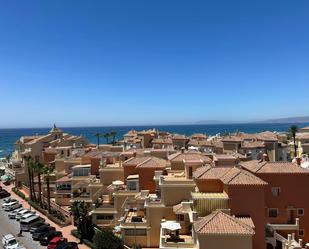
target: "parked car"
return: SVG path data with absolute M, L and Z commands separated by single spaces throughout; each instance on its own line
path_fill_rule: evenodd
M 13 199 L 9 199 L 9 201 L 7 201 L 2 204 L 2 208 L 4 208 L 9 205 L 16 203 L 18 203 L 18 201 Z
M 11 196 L 11 194 L 9 192 L 5 191 L 1 191 L 0 194 L 0 199 L 6 198 Z
M 47 247 L 47 249 L 55 249 L 58 245 L 63 244 L 64 244 L 68 241 L 67 240 L 66 238 L 58 237 L 53 237 L 55 238 L 51 239 Z
M 30 232 L 31 234 L 35 232 L 38 228 L 45 226 L 49 227 L 50 225 L 50 224 L 42 222 L 43 223 L 38 223 L 33 225 L 30 229 Z
M 8 217 L 11 219 L 16 219 L 16 214 L 21 211 L 25 209 L 23 207 L 19 207 L 21 208 L 18 208 L 12 211 L 8 214 Z
M 30 214 L 28 213 L 35 214 L 35 211 L 31 211 L 31 210 L 26 209 L 24 210 L 23 210 L 17 213 L 16 216 L 16 220 L 20 220 L 22 216 L 24 216 L 26 214 Z
M 13 235 L 11 234 L 7 234 L 2 237 L 2 244 L 4 249 L 16 249 L 19 245 L 17 241 Z
M 79 249 L 78 246 L 79 245 L 75 242 L 70 242 L 66 243 L 60 244 L 55 248 L 58 249 Z
M 16 199 L 11 198 L 7 198 L 3 200 L 4 203 L 8 203 L 14 201 L 16 201 Z
M 33 240 L 40 240 L 41 237 L 47 233 L 51 231 L 53 231 L 56 229 L 53 227 L 48 226 L 44 226 L 42 227 L 41 227 L 35 230 L 32 235 Z
M 13 202 L 2 204 L 6 206 L 3 207 L 5 211 L 11 211 L 18 208 L 22 207 L 22 205 L 17 201 L 15 202 Z
M 54 230 L 52 230 L 45 234 L 40 238 L 40 244 L 44 246 L 47 246 L 51 240 L 55 237 L 62 237 L 62 232 Z

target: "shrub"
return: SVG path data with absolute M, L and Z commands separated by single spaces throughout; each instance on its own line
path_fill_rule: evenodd
M 20 190 L 15 187 L 11 189 L 13 190 L 12 191 L 16 194 L 23 199 L 26 199 L 26 197 Z
M 94 248 L 97 249 L 122 249 L 123 247 L 123 243 L 122 239 L 117 236 L 109 229 L 102 229 L 104 230 L 100 230 L 96 231 L 95 236 L 94 234 L 93 240 Z

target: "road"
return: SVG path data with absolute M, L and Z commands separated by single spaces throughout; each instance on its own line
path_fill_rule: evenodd
M 30 232 L 23 232 L 23 233 L 22 237 L 16 237 L 19 232 L 19 222 L 14 219 L 9 219 L 8 216 L 8 212 L 5 212 L 0 206 L 0 233 L 1 236 L 10 233 L 14 235 L 18 241 L 20 245 L 22 245 L 28 249 L 40 249 L 45 248 L 47 247 L 40 246 L 39 242 L 35 241 L 33 241 Z M 3 200 L 2 198 L 0 201 L 0 205 L 1 207 L 2 206 Z

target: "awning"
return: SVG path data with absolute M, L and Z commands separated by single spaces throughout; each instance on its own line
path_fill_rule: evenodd
M 114 185 L 123 185 L 124 183 L 125 182 L 118 180 L 116 180 L 111 183 Z
M 181 229 L 181 227 L 180 223 L 173 221 L 166 221 L 162 223 L 161 222 L 161 227 L 164 229 L 169 229 L 167 230 L 173 231 Z

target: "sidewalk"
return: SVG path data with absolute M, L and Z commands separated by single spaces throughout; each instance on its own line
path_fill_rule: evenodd
M 77 243 L 80 241 L 71 235 L 71 231 L 75 229 L 77 229 L 72 225 L 67 226 L 63 227 L 60 227 L 60 226 L 56 224 L 43 214 L 36 210 L 36 212 L 40 214 L 40 216 L 44 218 L 47 223 L 56 228 L 56 230 L 61 231 L 64 237 L 68 239 L 68 241 L 77 242 Z M 6 186 L 1 183 L 2 188 L 7 190 L 7 191 L 11 193 L 11 198 L 13 198 L 17 200 L 22 204 L 24 208 L 30 209 L 34 209 L 34 208 L 30 206 L 28 202 L 27 202 L 23 199 L 17 195 L 12 191 L 13 185 L 10 185 Z M 78 247 L 81 249 L 88 249 L 91 248 L 83 244 L 79 244 Z M 25 194 L 24 190 L 23 193 Z

